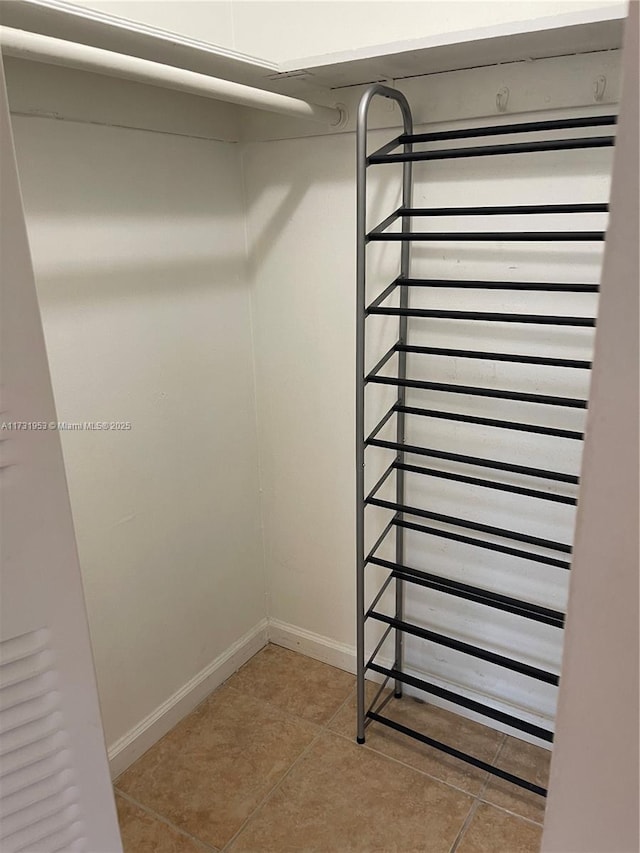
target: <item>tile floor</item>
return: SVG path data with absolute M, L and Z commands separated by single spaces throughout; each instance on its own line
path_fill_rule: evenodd
M 374 723 L 368 729 L 365 747 L 354 743 L 355 678 L 345 672 L 271 644 L 261 651 L 115 781 L 116 797 L 125 853 L 348 853 L 536 853 L 540 846 L 543 800 Z M 387 704 L 385 713 L 511 771 L 545 785 L 550 753 L 422 702 L 407 698 Z

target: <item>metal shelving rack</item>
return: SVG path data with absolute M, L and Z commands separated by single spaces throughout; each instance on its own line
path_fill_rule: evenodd
M 617 117 L 611 115 L 508 124 L 414 135 L 410 106 L 401 92 L 376 83 L 365 92 L 359 106 L 357 126 L 357 326 L 356 335 L 357 741 L 364 744 L 366 727 L 372 720 L 545 797 L 546 789 L 390 719 L 381 712 L 393 696 L 400 698 L 405 684 L 550 743 L 554 739 L 551 731 L 406 673 L 403 658 L 403 637 L 408 633 L 557 687 L 558 675 L 408 622 L 403 612 L 406 586 L 416 585 L 480 604 L 560 629 L 564 626 L 564 613 L 405 565 L 405 530 L 421 532 L 566 570 L 570 568 L 571 545 L 430 511 L 423 507 L 408 506 L 404 497 L 406 472 L 520 494 L 546 501 L 575 505 L 576 498 L 561 492 L 563 484 L 578 485 L 578 476 L 404 443 L 407 417 L 435 418 L 575 440 L 584 438 L 580 431 L 410 406 L 406 404 L 406 390 L 416 388 L 586 410 L 587 400 L 418 380 L 407 376 L 407 353 L 552 366 L 560 369 L 589 370 L 590 361 L 409 345 L 408 322 L 412 317 L 490 322 L 595 327 L 595 318 L 465 310 L 450 311 L 409 307 L 409 292 L 414 288 L 444 288 L 579 293 L 597 293 L 599 285 L 574 283 L 458 280 L 411 278 L 410 273 L 410 248 L 413 241 L 604 241 L 605 231 L 528 231 L 432 232 L 412 230 L 412 220 L 427 217 L 607 213 L 608 204 L 569 204 L 412 208 L 412 162 L 609 147 L 616 141 L 612 134 L 559 139 L 544 137 L 545 132 L 613 127 Z M 367 231 L 367 169 L 391 163 L 402 163 L 402 205 L 372 229 Z M 367 305 L 367 244 L 379 241 L 401 241 L 399 276 Z M 367 155 L 367 122 L 371 100 L 378 95 L 398 103 L 404 122 L 404 133 Z M 366 318 L 376 315 L 398 316 L 397 340 L 368 373 L 365 364 Z M 365 386 L 376 383 L 398 387 L 396 400 L 371 433 L 365 433 Z M 372 490 L 365 494 L 365 459 L 370 447 L 395 451 L 395 458 Z M 418 150 L 419 143 L 435 143 L 523 133 L 543 136 L 532 141 Z M 365 550 L 365 516 L 368 505 L 388 509 L 394 514 L 368 554 Z M 491 472 L 507 472 L 539 479 L 556 490 L 540 490 L 491 480 Z M 385 568 L 390 573 L 370 605 L 365 601 L 365 578 L 369 565 Z M 365 628 L 371 620 L 387 627 L 372 654 L 366 655 Z M 385 678 L 368 708 L 366 703 L 365 679 L 368 672 Z M 394 630 L 394 665 L 384 666 L 378 661 L 379 651 Z M 407 463 L 408 455 L 453 463 L 453 471 Z M 391 584 L 395 584 L 395 611 L 391 617 L 376 607 Z M 392 530 L 395 534 L 395 561 L 379 558 L 378 549 Z M 395 475 L 395 501 L 382 500 L 377 493 L 390 476 Z M 378 438 L 381 431 L 395 417 L 395 441 Z M 380 371 L 396 355 L 397 369 L 395 376 L 381 376 Z M 397 308 L 384 305 L 392 294 L 400 295 Z M 396 689 L 385 697 L 383 690 L 391 679 Z M 389 232 L 389 227 L 399 219 L 402 230 Z M 475 475 L 476 467 L 489 473 Z

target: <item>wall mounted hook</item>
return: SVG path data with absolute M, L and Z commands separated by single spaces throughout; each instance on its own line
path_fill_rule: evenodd
M 510 93 L 508 87 L 503 87 L 496 93 L 496 106 L 499 112 L 506 113 Z
M 599 75 L 593 83 L 593 93 L 595 102 L 600 102 L 603 100 L 606 88 L 607 80 L 606 75 Z

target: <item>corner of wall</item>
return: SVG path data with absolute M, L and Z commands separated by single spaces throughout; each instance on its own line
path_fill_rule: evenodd
M 192 711 L 212 692 L 221 685 L 236 671 L 268 643 L 268 619 L 262 619 L 258 624 L 198 673 L 150 714 L 108 748 L 108 755 L 112 779 L 115 779 L 155 743 L 166 734 L 184 717 Z
M 247 293 L 249 314 L 254 411 L 258 468 L 257 474 L 259 493 L 258 500 L 260 523 L 260 532 L 262 547 L 262 569 L 265 618 L 268 620 L 270 615 L 270 600 L 267 573 L 265 509 L 263 489 L 262 448 L 260 438 L 260 420 L 258 398 L 257 363 L 256 354 L 256 327 L 254 299 L 254 266 L 251 258 L 248 219 L 249 204 L 245 170 L 245 156 L 246 142 L 240 141 L 238 150 L 240 174 L 240 183 L 242 192 L 241 205 L 243 216 L 244 244 L 245 254 L 245 273 L 247 284 Z

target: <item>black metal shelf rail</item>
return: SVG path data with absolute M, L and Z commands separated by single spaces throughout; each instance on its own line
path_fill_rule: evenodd
M 565 489 L 578 487 L 577 475 L 409 444 L 404 436 L 407 416 L 467 423 L 500 430 L 522 431 L 570 441 L 583 440 L 583 432 L 539 424 L 406 404 L 406 389 L 420 389 L 469 398 L 484 397 L 528 404 L 586 410 L 588 400 L 423 380 L 407 377 L 407 355 L 505 362 L 572 370 L 591 370 L 591 361 L 504 352 L 411 345 L 406 338 L 410 318 L 593 328 L 595 317 L 410 308 L 409 295 L 412 288 L 588 294 L 599 292 L 595 283 L 464 280 L 412 278 L 410 274 L 410 244 L 415 241 L 602 242 L 606 230 L 551 230 L 465 231 L 412 231 L 412 219 L 446 217 L 524 217 L 608 214 L 607 203 L 532 204 L 419 208 L 412 207 L 412 162 L 606 148 L 614 145 L 615 135 L 598 135 L 597 129 L 615 126 L 617 118 L 613 115 L 508 124 L 414 135 L 410 107 L 401 92 L 374 83 L 363 96 L 358 113 L 357 142 L 358 149 L 356 390 L 357 596 L 358 702 L 357 741 L 363 744 L 367 725 L 374 721 L 544 797 L 546 789 L 408 727 L 381 713 L 392 695 L 382 697 L 386 684 L 393 681 L 397 698 L 406 685 L 550 743 L 553 739 L 552 731 L 405 672 L 402 637 L 409 635 L 557 687 L 559 674 L 408 621 L 404 615 L 405 587 L 417 586 L 559 629 L 564 628 L 563 612 L 406 565 L 403 533 L 410 531 L 512 556 L 516 571 L 521 559 L 568 571 L 571 545 L 410 505 L 405 498 L 406 475 L 441 479 L 572 506 L 578 501 Z M 366 177 L 368 167 L 388 163 L 403 163 L 402 204 L 370 231 L 366 222 Z M 371 302 L 366 304 L 366 246 L 373 241 L 401 242 L 400 274 Z M 403 115 L 404 133 L 367 155 L 367 115 L 374 95 L 396 100 Z M 368 316 L 398 316 L 398 339 L 371 370 L 365 372 L 365 333 Z M 396 400 L 369 435 L 365 433 L 365 390 L 369 384 L 397 387 Z M 366 450 L 373 447 L 393 453 L 393 459 L 372 489 L 366 494 L 364 472 Z M 368 506 L 390 511 L 391 518 L 370 551 L 365 553 L 365 514 Z M 534 140 L 419 150 L 416 145 L 475 139 L 525 133 Z M 370 565 L 386 569 L 390 573 L 368 607 L 365 600 L 365 583 Z M 366 657 L 365 629 L 369 620 L 386 627 L 373 652 Z M 372 672 L 384 679 L 371 705 L 365 705 L 365 677 Z M 383 665 L 377 658 L 386 640 L 394 634 L 394 658 L 392 666 Z M 382 597 L 392 584 L 396 587 L 393 615 L 379 608 Z M 395 560 L 378 557 L 379 549 L 391 534 L 395 539 Z M 380 491 L 390 478 L 395 478 L 395 499 L 381 499 Z M 572 138 L 544 138 L 550 131 L 573 131 Z M 392 438 L 379 437 L 389 423 L 396 428 Z M 380 373 L 394 358 L 396 367 L 392 376 Z M 392 294 L 399 295 L 398 305 L 384 304 Z M 411 457 L 431 460 L 419 465 Z M 387 230 L 399 221 L 400 231 Z
M 579 136 L 568 139 L 539 139 L 531 141 L 472 147 L 417 151 L 412 147 L 416 144 L 473 139 L 491 136 L 545 132 L 560 130 L 589 129 L 614 126 L 617 122 L 617 115 L 600 116 L 499 125 L 486 127 L 420 134 L 404 133 L 366 157 L 366 165 L 400 162 L 408 162 L 488 156 L 609 147 L 615 145 L 615 136 Z M 405 147 L 401 153 L 393 153 L 401 146 Z
M 366 241 L 462 241 L 559 242 L 591 242 L 604 240 L 605 231 L 520 231 L 478 232 L 459 231 L 453 232 L 420 232 L 412 231 L 388 232 L 388 228 L 399 219 L 411 222 L 412 218 L 427 217 L 480 216 L 549 214 L 608 213 L 608 204 L 559 204 L 555 205 L 527 205 L 439 208 L 408 208 L 400 207 L 366 234 Z

